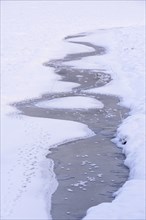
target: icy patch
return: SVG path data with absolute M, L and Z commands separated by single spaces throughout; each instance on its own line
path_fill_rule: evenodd
M 93 98 L 78 96 L 74 97 L 73 95 L 73 97 L 57 98 L 52 100 L 40 102 L 37 104 L 35 105 L 42 108 L 51 108 L 68 109 L 87 109 L 98 108 L 102 108 L 104 107 L 103 103 Z

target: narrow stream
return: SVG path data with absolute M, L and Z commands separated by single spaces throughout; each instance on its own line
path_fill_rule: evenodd
M 59 184 L 59 185 L 52 197 L 52 208 L 51 212 L 53 220 L 78 220 L 83 218 L 86 214 L 87 209 L 103 202 L 109 202 L 113 200 L 112 194 L 121 187 L 128 177 L 128 169 L 123 165 L 124 157 L 120 150 L 111 140 L 115 135 L 116 130 L 122 119 L 127 117 L 128 110 L 116 104 L 119 102 L 117 97 L 95 94 L 88 94 L 84 90 L 104 85 L 110 81 L 112 77 L 103 70 L 76 69 L 71 66 L 67 66 L 64 62 L 82 59 L 84 57 L 99 55 L 100 56 L 106 53 L 105 47 L 96 46 L 87 42 L 78 42 L 70 41 L 70 43 L 80 44 L 95 49 L 91 52 L 86 52 L 69 54 L 62 59 L 52 60 L 44 64 L 46 66 L 53 67 L 56 74 L 61 75 L 62 77 L 62 81 L 79 83 L 81 85 L 67 93 L 59 93 L 45 94 L 40 98 L 14 104 L 21 112 L 22 114 L 34 117 L 38 117 L 60 119 L 75 121 L 87 124 L 90 129 L 95 132 L 96 135 L 87 139 L 70 142 L 51 149 L 46 158 L 52 158 L 55 164 L 54 171 Z M 70 96 L 78 96 L 91 97 L 101 101 L 104 105 L 104 109 L 87 109 L 83 110 L 79 109 L 47 109 L 36 106 L 37 102 L 51 100 L 55 98 L 69 97 Z M 83 37 L 81 36 L 74 36 L 66 37 L 67 40 L 76 37 Z

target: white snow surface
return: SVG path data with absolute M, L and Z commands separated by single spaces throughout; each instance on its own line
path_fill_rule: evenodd
M 43 101 L 36 104 L 36 106 L 44 108 L 51 108 L 68 109 L 88 109 L 99 108 L 103 108 L 104 106 L 104 104 L 100 101 L 93 98 L 81 96 L 72 96 L 70 97 L 58 98 L 51 100 L 47 101 Z
M 91 32 L 90 38 L 84 38 L 84 40 L 107 47 L 108 53 L 102 57 L 97 57 L 87 58 L 80 61 L 81 68 L 105 68 L 107 72 L 112 75 L 113 81 L 106 86 L 88 92 L 93 92 L 117 95 L 121 97 L 121 103 L 131 109 L 130 115 L 120 126 L 118 130 L 116 142 L 123 150 L 126 155 L 126 159 L 125 163 L 130 169 L 130 175 L 129 179 L 117 193 L 116 199 L 111 203 L 105 203 L 88 210 L 87 215 L 84 219 L 144 219 L 144 183 L 144 159 L 145 155 L 144 140 L 144 121 L 145 117 L 144 106 L 144 58 L 143 44 L 144 46 L 143 27 L 138 26 L 145 24 L 145 1 L 48 1 L 1 1 L 1 99 L 2 103 L 1 122 L 1 195 L 1 209 L 2 219 L 23 219 L 21 220 L 51 219 L 50 212 L 50 202 L 52 193 L 56 190 L 57 184 L 53 171 L 53 161 L 46 159 L 45 158 L 49 148 L 54 147 L 61 143 L 76 139 L 85 138 L 94 134 L 84 125 L 79 123 L 60 120 L 27 117 L 18 115 L 18 111 L 7 105 L 10 103 L 32 98 L 37 97 L 45 93 L 60 92 L 66 92 L 79 85 L 78 84 L 67 82 L 61 82 L 59 76 L 55 75 L 53 69 L 42 65 L 42 63 L 54 58 L 61 58 L 68 53 L 90 51 L 93 49 L 79 45 L 65 43 L 62 39 L 68 35 L 84 32 Z M 127 142 L 125 146 L 121 145 L 119 141 L 126 138 Z M 94 31 L 92 30 L 103 29 L 105 30 Z M 116 28 L 114 27 L 126 27 L 128 28 Z M 95 35 L 91 34 L 95 31 Z

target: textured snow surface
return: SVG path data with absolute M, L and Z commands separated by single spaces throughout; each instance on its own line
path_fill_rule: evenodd
M 80 96 L 73 97 L 75 96 L 71 97 L 59 98 L 48 101 L 41 102 L 37 104 L 36 105 L 36 106 L 44 108 L 53 108 L 70 109 L 87 109 L 98 108 L 102 108 L 104 107 L 103 103 L 93 98 Z

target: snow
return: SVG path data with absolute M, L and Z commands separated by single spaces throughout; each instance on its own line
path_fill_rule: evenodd
M 9 118 L 5 116 L 2 121 L 2 130 L 1 151 L 2 155 L 1 160 L 1 208 L 2 219 L 48 219 L 50 208 L 51 195 L 55 191 L 57 184 L 53 170 L 53 160 L 45 159 L 51 147 L 56 147 L 60 144 L 73 140 L 86 138 L 95 135 L 86 125 L 79 123 L 70 121 L 36 118 L 14 115 Z
M 144 87 L 143 56 L 142 27 L 136 28 L 130 26 L 143 25 L 145 18 L 145 12 L 144 1 L 47 1 L 1 1 L 1 87 L 2 115 L 1 119 L 2 123 L 1 148 L 1 175 L 2 179 L 1 188 L 1 207 L 2 219 L 51 219 L 50 213 L 50 207 L 51 195 L 55 191 L 57 184 L 53 171 L 53 161 L 46 159 L 45 158 L 49 148 L 54 147 L 61 143 L 76 139 L 85 138 L 94 134 L 85 125 L 75 122 L 38 118 L 33 118 L 17 115 L 18 111 L 7 104 L 40 96 L 45 93 L 60 92 L 66 92 L 79 85 L 78 84 L 58 81 L 62 79 L 54 73 L 52 68 L 41 65 L 50 59 L 63 57 L 68 53 L 88 51 L 92 49 L 79 45 L 65 43 L 62 39 L 68 35 L 84 32 L 90 32 L 90 39 L 87 40 L 107 47 L 109 53 L 102 57 L 97 57 L 87 58 L 84 63 L 85 69 L 88 64 L 89 69 L 103 67 L 112 75 L 113 81 L 104 87 L 90 92 L 104 93 L 118 95 L 121 97 L 121 103 L 131 109 L 131 114 L 118 129 L 116 142 L 123 150 L 127 157 L 125 162 L 130 168 L 130 178 L 119 191 L 115 200 L 111 203 L 102 204 L 89 210 L 86 219 L 106 219 L 121 219 L 144 219 L 144 191 L 144 139 L 144 101 L 143 91 Z M 121 145 L 119 141 L 126 138 L 127 142 L 125 146 Z M 93 34 L 95 30 L 105 28 Z M 114 29 L 114 27 L 125 27 L 129 28 L 120 28 Z
M 39 1 L 35 2 L 31 1 L 1 1 L 1 14 L 2 24 L 1 28 L 2 34 L 1 42 L 2 52 L 2 64 L 1 68 L 2 76 L 2 100 L 4 104 L 30 98 L 36 97 L 46 92 L 52 92 L 54 89 L 53 85 L 60 77 L 54 74 L 51 68 L 43 66 L 42 63 L 49 60 L 49 59 L 62 57 L 66 55 L 66 53 L 72 50 L 72 52 L 85 51 L 83 46 L 79 45 L 72 47 L 61 40 L 68 35 L 74 34 L 80 32 L 91 32 L 91 30 L 102 28 L 125 26 L 139 24 L 143 23 L 144 17 L 144 2 L 110 1 L 87 2 L 77 1 L 55 2 Z M 66 84 L 57 82 L 58 85 L 55 88 L 62 86 L 66 90 Z M 70 88 L 67 90 L 71 90 L 73 84 L 70 84 Z M 59 91 L 63 93 L 63 88 Z
M 145 219 L 145 217 L 140 213 L 143 213 L 145 209 L 145 203 L 143 202 L 145 198 L 145 192 L 139 189 L 144 189 L 146 184 L 142 181 L 138 180 L 136 181 L 127 181 L 117 194 L 118 195 L 112 203 L 103 203 L 97 206 L 92 207 L 88 210 L 87 215 L 84 219 L 97 219 L 108 220 L 106 219 L 115 220 L 123 220 L 123 219 L 127 220 L 131 219 L 134 220 L 141 219 Z
M 71 109 L 86 109 L 99 108 L 103 108 L 104 106 L 105 105 L 101 102 L 93 98 L 81 96 L 72 96 L 74 97 L 70 96 L 72 97 L 58 98 L 49 101 L 45 101 L 37 103 L 36 106 L 43 108 L 48 108 Z
M 124 219 L 145 219 L 145 166 L 145 92 L 145 47 L 144 49 L 145 41 L 145 26 L 135 26 L 126 28 L 101 30 L 96 32 L 88 37 L 81 38 L 83 41 L 88 42 L 87 41 L 97 45 L 103 45 L 107 48 L 108 54 L 99 57 L 97 56 L 93 58 L 91 57 L 86 58 L 79 61 L 68 62 L 68 65 L 74 65 L 75 68 L 79 68 L 86 65 L 86 68 L 92 66 L 92 62 L 99 69 L 107 67 L 106 72 L 110 73 L 112 78 L 111 82 L 102 87 L 92 89 L 85 91 L 88 93 L 106 94 L 119 96 L 121 100 L 120 104 L 130 109 L 129 117 L 122 122 L 117 131 L 117 137 L 113 140 L 117 145 L 123 149 L 123 152 L 126 156 L 125 165 L 129 167 L 130 171 L 129 175 L 129 179 L 119 191 L 116 195 L 115 200 L 111 203 L 104 203 L 88 210 L 86 217 L 84 219 Z M 123 140 L 127 142 L 122 145 Z

